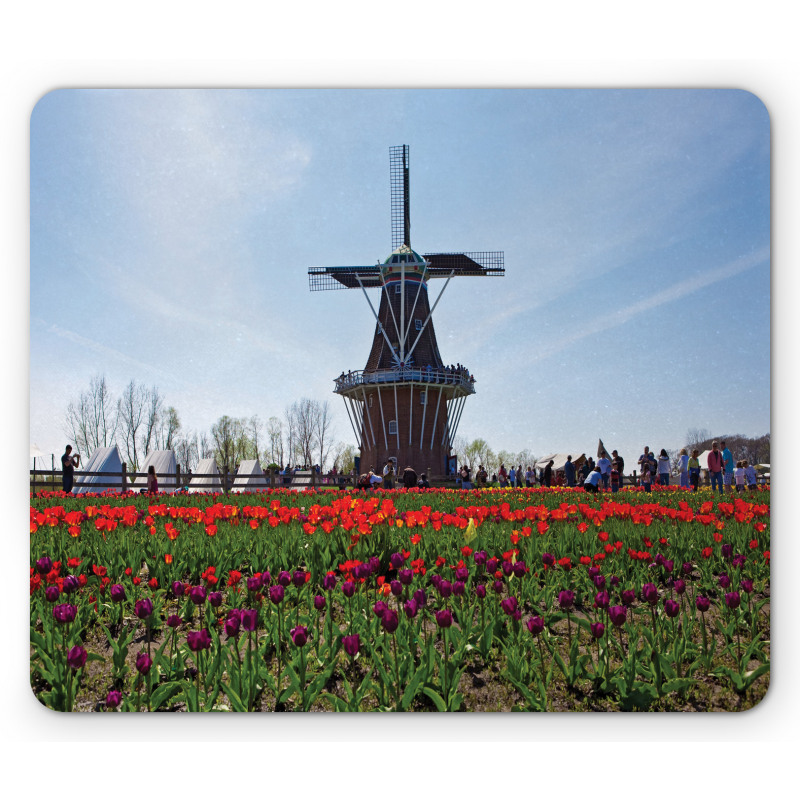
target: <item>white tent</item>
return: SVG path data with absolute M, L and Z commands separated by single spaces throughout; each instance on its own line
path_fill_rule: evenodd
M 153 466 L 157 477 L 159 492 L 174 493 L 176 489 L 176 480 L 174 476 L 177 471 L 177 463 L 174 451 L 168 450 L 156 450 L 148 454 L 142 466 L 137 472 L 147 473 L 150 466 Z M 136 489 L 146 488 L 147 482 L 145 477 L 139 477 L 135 484 Z
M 207 458 L 200 460 L 197 468 L 192 474 L 188 490 L 191 493 L 205 492 L 214 493 L 218 493 L 224 491 L 216 462 L 214 458 Z
M 553 472 L 563 470 L 568 457 L 571 453 L 567 452 L 565 453 L 555 453 L 538 459 L 533 466 L 537 471 L 544 468 L 551 460 L 554 462 L 552 468 Z M 585 459 L 582 456 L 582 452 L 576 455 L 572 452 L 572 461 L 578 469 L 583 463 Z
M 73 491 L 77 494 L 92 492 L 100 492 L 110 489 L 122 490 L 122 460 L 118 449 L 116 445 L 110 447 L 98 447 L 92 454 L 87 462 L 76 471 L 91 473 L 115 473 L 115 475 L 106 475 L 92 474 L 75 477 L 75 485 Z
M 265 490 L 268 485 L 263 471 L 258 460 L 247 460 L 241 462 L 237 471 L 231 492 L 239 492 Z

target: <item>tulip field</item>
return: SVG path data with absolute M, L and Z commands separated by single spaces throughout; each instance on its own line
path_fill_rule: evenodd
M 105 493 L 78 497 L 43 491 L 30 498 L 30 674 L 33 693 L 45 707 L 61 711 L 656 711 L 744 710 L 757 704 L 768 690 L 770 662 L 770 489 L 726 496 L 656 486 L 650 494 L 628 486 L 618 493 L 588 494 L 579 489 L 398 490 L 297 492 L 283 489 L 235 495 Z

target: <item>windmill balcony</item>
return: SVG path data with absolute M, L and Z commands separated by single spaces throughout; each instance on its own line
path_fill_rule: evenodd
M 335 393 L 348 394 L 354 389 L 362 386 L 419 383 L 455 387 L 458 395 L 475 394 L 475 378 L 464 368 L 441 367 L 437 368 L 407 366 L 394 368 L 368 371 L 361 370 L 342 374 L 335 381 Z

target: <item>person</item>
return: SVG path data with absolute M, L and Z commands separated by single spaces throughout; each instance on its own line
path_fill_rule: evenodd
M 521 463 L 517 468 L 517 488 L 523 488 L 524 475 Z
M 418 482 L 418 488 L 424 488 L 426 489 L 431 487 L 428 481 L 425 473 L 422 473 Z
M 376 474 L 371 470 L 369 473 L 370 485 L 372 489 L 377 489 L 382 484 L 383 480 L 382 476 Z
M 61 458 L 62 470 L 62 488 L 65 493 L 71 493 L 74 482 L 74 469 L 80 465 L 80 454 L 71 455 L 72 448 L 69 444 L 65 446 L 65 451 Z
M 697 492 L 699 487 L 700 471 L 699 452 L 697 449 L 693 449 L 691 457 L 688 462 L 689 480 L 693 492 Z
M 665 448 L 662 449 L 658 458 L 657 465 L 660 485 L 665 486 L 669 486 L 670 482 L 670 459 Z
M 604 488 L 608 488 L 610 476 L 611 462 L 605 451 L 603 451 L 597 462 L 597 466 L 600 468 L 601 476 Z
M 483 465 L 480 465 L 476 474 L 476 483 L 478 487 L 485 487 L 487 483 L 488 474 Z
M 473 488 L 470 479 L 470 468 L 466 465 L 462 465 L 460 472 L 461 482 L 461 487 L 468 490 Z
M 735 484 L 736 492 L 739 493 L 743 492 L 745 488 L 746 473 L 743 461 L 738 461 L 734 473 Z
M 723 481 L 722 474 L 724 466 L 723 456 L 719 449 L 719 443 L 716 441 L 712 441 L 712 449 L 707 458 L 707 465 L 711 484 L 712 494 L 714 491 L 714 487 L 717 486 L 717 489 L 720 494 L 724 494 L 723 485 Z
M 158 482 L 157 477 L 155 471 L 154 465 L 151 464 L 148 468 L 147 481 L 147 494 L 158 494 Z
M 511 488 L 516 488 L 516 479 L 517 475 L 516 470 L 513 463 L 508 473 L 509 484 Z
M 388 459 L 383 469 L 383 488 L 390 489 L 394 488 L 393 477 L 394 479 L 394 466 L 392 460 Z
M 550 487 L 552 483 L 552 469 L 554 462 L 553 460 L 550 460 L 544 469 L 543 479 L 543 486 Z
M 602 479 L 602 475 L 599 466 L 595 466 L 586 478 L 583 485 L 584 490 L 591 493 L 599 493 L 599 485 Z
M 508 477 L 507 472 L 503 463 L 502 462 L 498 471 L 498 479 L 500 487 L 506 487 L 508 484 Z
M 589 461 L 583 453 L 581 457 L 584 459 L 581 467 L 579 471 L 580 480 L 584 482 L 586 478 L 592 470 L 589 465 Z
M 745 459 L 744 464 L 745 470 L 747 483 L 749 491 L 755 491 L 757 487 L 757 483 L 756 472 L 754 466 L 750 464 Z
M 701 454 L 699 450 L 692 450 L 692 456 L 689 460 L 689 482 L 692 487 L 692 491 L 695 493 L 700 485 L 700 459 L 697 457 Z
M 359 476 L 357 487 L 361 490 L 368 491 L 371 487 L 371 480 L 370 482 L 371 473 L 364 473 Z
M 678 467 L 680 478 L 680 488 L 689 488 L 690 485 L 688 468 L 689 458 L 686 448 L 681 448 Z
M 612 450 L 612 466 L 616 463 L 616 467 L 618 471 L 619 475 L 619 485 L 621 489 L 624 482 L 624 459 L 619 455 L 617 450 Z
M 734 491 L 733 487 L 734 461 L 731 451 L 727 447 L 725 441 L 721 441 L 721 446 L 723 462 L 723 476 L 724 486 L 730 487 L 728 490 L 730 494 Z
M 404 487 L 408 489 L 416 487 L 418 479 L 416 473 L 411 466 L 408 466 L 404 469 L 402 478 Z
M 640 468 L 640 471 L 643 475 L 644 469 L 644 463 L 647 462 L 649 463 L 650 455 L 650 451 L 649 446 L 645 446 L 643 454 L 639 458 L 637 462 Z
M 567 457 L 564 467 L 565 480 L 568 487 L 574 487 L 576 484 L 576 472 L 574 463 L 572 461 L 572 457 L 570 453 Z
M 613 461 L 612 464 L 610 474 L 610 481 L 611 489 L 612 493 L 617 493 L 619 490 L 620 478 L 620 474 L 616 467 L 616 465 Z
M 652 470 L 651 462 L 649 457 L 645 457 L 641 463 L 641 482 L 645 492 L 649 493 L 651 492 Z

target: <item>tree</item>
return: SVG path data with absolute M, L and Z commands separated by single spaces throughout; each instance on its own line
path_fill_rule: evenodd
M 156 429 L 155 436 L 155 449 L 171 450 L 175 450 L 180 436 L 181 426 L 180 420 L 177 412 L 175 408 L 170 406 L 160 415 Z
M 68 403 L 64 429 L 66 434 L 75 444 L 78 451 L 83 451 L 86 457 L 98 447 L 109 447 L 116 433 L 117 419 L 113 412 L 113 401 L 104 375 L 97 375 L 91 379 L 89 390 L 80 394 L 79 400 Z
M 268 448 L 268 459 L 270 463 L 276 463 L 284 467 L 284 456 L 283 429 L 281 421 L 275 416 L 269 418 L 267 425 Z
M 145 408 L 147 400 L 147 392 L 144 386 L 137 383 L 132 379 L 123 392 L 117 403 L 117 417 L 119 429 L 125 445 L 128 465 L 131 471 L 137 471 L 139 466 L 140 440 L 141 432 L 145 417 Z
M 220 467 L 226 466 L 230 469 L 235 468 L 236 441 L 238 433 L 237 428 L 237 421 L 224 414 L 211 428 L 211 438 L 213 445 L 213 456 Z
M 260 449 L 262 438 L 261 436 L 263 427 L 258 415 L 253 415 L 248 422 L 247 430 L 251 444 L 251 450 L 252 458 L 259 460 L 261 459 L 261 453 Z
M 357 448 L 351 444 L 346 445 L 342 442 L 339 442 L 334 449 L 333 462 L 333 466 L 340 473 L 348 474 L 354 471 L 355 465 L 355 457 L 357 454 Z
M 153 386 L 149 391 L 146 391 L 146 409 L 143 427 L 143 431 L 142 452 L 145 454 L 149 453 L 153 444 L 154 449 L 159 449 L 156 443 L 156 433 L 163 411 L 163 397 L 161 396 L 157 387 Z
M 326 460 L 330 449 L 330 444 L 326 445 L 326 441 L 331 430 L 331 424 L 330 405 L 328 400 L 320 402 L 318 401 L 312 401 L 314 418 L 313 419 L 313 426 L 316 444 L 319 454 L 319 458 L 317 462 L 322 471 Z
M 196 433 L 188 433 L 186 436 L 182 437 L 176 442 L 174 446 L 177 462 L 183 470 L 195 471 L 199 462 L 199 452 L 198 439 Z

